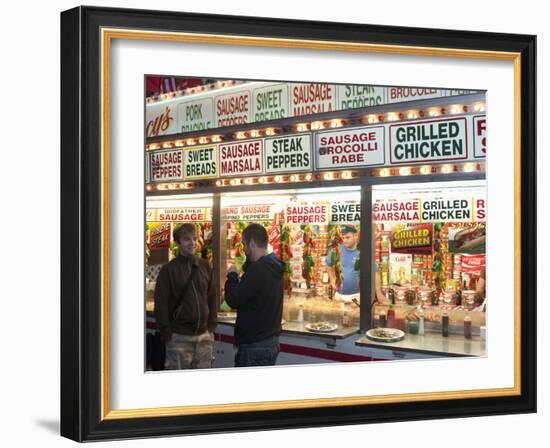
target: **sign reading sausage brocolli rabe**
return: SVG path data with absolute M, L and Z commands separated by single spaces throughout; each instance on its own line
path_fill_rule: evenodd
M 316 134 L 316 145 L 317 169 L 331 169 L 349 167 L 358 167 L 380 165 L 384 165 L 385 155 L 385 134 L 383 126 L 367 126 L 369 127 L 353 128 L 336 131 L 332 131 L 320 132 Z

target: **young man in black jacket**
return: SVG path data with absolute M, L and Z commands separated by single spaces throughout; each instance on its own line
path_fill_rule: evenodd
M 166 342 L 166 370 L 212 367 L 213 333 L 217 323 L 218 300 L 213 280 L 213 272 L 208 262 L 195 256 L 197 241 L 196 227 L 192 224 L 186 223 L 174 230 L 173 237 L 179 249 L 179 256 L 163 266 L 157 279 L 155 290 L 155 317 L 161 336 Z
M 225 301 L 233 308 L 237 310 L 235 333 L 236 344 L 238 349 L 235 360 L 235 367 L 275 365 L 279 350 L 279 336 L 282 330 L 281 324 L 283 304 L 284 272 L 284 263 L 272 253 L 268 254 L 267 248 L 268 242 L 268 236 L 264 227 L 259 224 L 250 224 L 243 232 L 244 249 L 247 259 L 244 268 L 244 274 L 240 280 L 235 267 L 230 268 L 225 285 Z

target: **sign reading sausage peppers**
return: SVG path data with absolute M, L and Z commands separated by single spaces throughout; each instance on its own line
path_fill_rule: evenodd
M 321 203 L 307 203 L 305 204 L 298 204 L 286 207 L 284 213 L 285 213 L 284 217 L 286 224 L 326 224 L 328 221 L 328 205 Z
M 468 159 L 468 143 L 467 120 L 465 116 L 456 118 L 418 121 L 410 123 L 397 124 L 389 126 L 390 164 L 404 164 L 460 160 Z
M 251 101 L 251 96 L 249 91 L 238 91 L 238 92 L 230 94 L 219 96 L 215 98 L 216 127 L 232 126 L 250 123 L 251 119 L 251 112 L 252 108 Z
M 153 152 L 150 153 L 150 178 L 152 182 L 179 180 L 183 178 L 182 152 L 181 148 L 176 150 L 172 150 Z
M 385 134 L 383 126 L 368 126 L 370 127 L 353 128 L 344 130 L 321 132 L 316 134 L 316 145 L 317 169 L 331 169 L 347 167 L 355 167 L 379 165 L 383 165 L 385 160 L 384 149 Z

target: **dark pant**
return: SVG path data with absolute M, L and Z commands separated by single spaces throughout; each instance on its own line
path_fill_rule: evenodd
M 278 335 L 257 342 L 246 344 L 240 344 L 235 358 L 235 367 L 258 366 L 266 366 L 275 365 L 280 348 Z

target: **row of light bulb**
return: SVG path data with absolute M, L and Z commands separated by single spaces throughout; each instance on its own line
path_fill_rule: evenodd
M 265 176 L 245 178 L 221 179 L 217 179 L 213 184 L 218 187 L 248 185 L 261 185 L 286 183 L 309 182 L 316 180 L 330 181 L 333 180 L 347 180 L 360 177 L 360 172 L 350 170 L 348 171 L 335 171 L 319 173 L 305 173 L 285 175 Z M 431 165 L 397 167 L 373 169 L 369 172 L 371 177 L 384 177 L 437 174 L 464 173 L 478 172 L 484 170 L 484 164 L 480 162 L 469 162 L 461 164 L 447 164 L 435 166 Z M 178 183 L 148 184 L 146 187 L 147 191 L 160 190 L 169 190 L 190 189 L 195 187 L 193 182 Z
M 147 104 L 163 101 L 173 98 L 178 97 L 200 93 L 216 89 L 220 89 L 230 87 L 244 82 L 245 81 L 229 80 L 222 81 L 218 81 L 214 83 L 192 87 L 187 88 L 148 97 L 146 99 Z
M 389 112 L 381 114 L 369 114 L 361 117 L 360 123 L 365 124 L 372 124 L 416 119 L 429 117 L 431 118 L 446 115 L 456 115 L 471 112 L 481 112 L 485 111 L 485 104 L 480 102 L 469 104 L 458 104 L 445 107 L 433 107 L 423 110 L 410 110 L 402 112 Z M 201 145 L 212 143 L 218 143 L 226 140 L 240 140 L 250 138 L 256 138 L 264 136 L 274 136 L 282 133 L 284 129 L 278 128 L 270 127 L 262 129 L 256 129 L 248 131 L 240 131 L 225 135 L 221 134 L 196 138 L 180 139 L 162 143 L 155 143 L 146 145 L 146 150 L 151 150 L 166 149 L 178 147 Z M 300 133 L 305 132 L 340 128 L 350 124 L 350 120 L 338 118 L 324 121 L 317 120 L 307 123 L 300 123 L 292 126 L 290 132 L 296 132 Z

